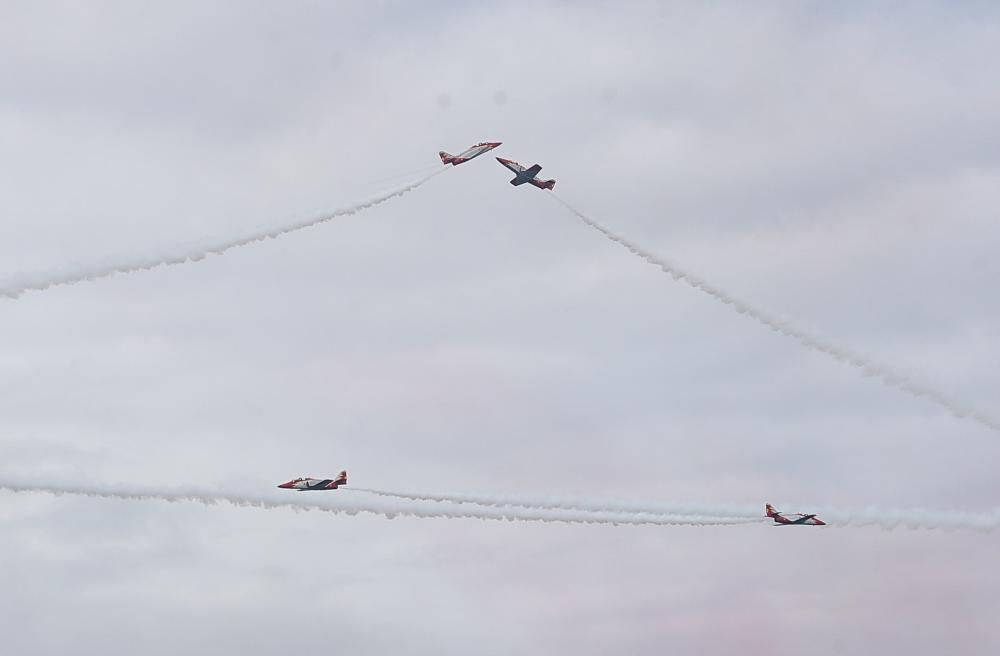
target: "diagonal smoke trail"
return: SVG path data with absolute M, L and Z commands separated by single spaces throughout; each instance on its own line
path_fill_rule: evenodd
M 442 503 L 479 505 L 489 507 L 579 511 L 598 513 L 634 513 L 656 515 L 738 519 L 758 518 L 762 516 L 761 505 L 659 504 L 606 500 L 550 497 L 532 498 L 509 496 L 489 496 L 469 494 L 440 494 L 420 492 L 404 492 L 352 487 L 348 491 L 362 492 L 382 497 Z
M 442 168 L 415 181 L 373 197 L 363 202 L 336 210 L 328 214 L 267 229 L 259 229 L 234 238 L 205 242 L 200 244 L 169 248 L 159 253 L 136 256 L 126 256 L 104 263 L 78 267 L 67 270 L 29 275 L 0 283 L 0 296 L 15 299 L 27 291 L 37 290 L 95 280 L 121 273 L 132 273 L 151 269 L 161 266 L 177 265 L 201 260 L 212 255 L 220 255 L 229 250 L 315 226 L 343 216 L 352 215 L 413 191 L 449 168 Z
M 717 505 L 660 505 L 648 503 L 599 500 L 502 497 L 479 495 L 402 492 L 352 487 L 352 491 L 402 499 L 462 505 L 467 504 L 489 507 L 554 510 L 604 514 L 635 513 L 646 516 L 691 517 L 731 521 L 762 522 L 763 504 Z M 840 526 L 871 526 L 889 529 L 900 527 L 915 529 L 961 529 L 992 530 L 1000 527 L 1000 510 L 988 512 L 938 511 L 919 509 L 885 509 L 871 508 L 859 510 L 850 510 L 830 508 L 809 508 L 829 524 Z
M 182 489 L 178 490 L 114 485 L 50 484 L 39 484 L 7 480 L 0 482 L 0 489 L 15 492 L 41 492 L 59 495 L 66 494 L 139 501 L 154 500 L 173 502 L 191 502 L 209 506 L 224 503 L 235 506 L 273 509 L 286 508 L 352 515 L 363 513 L 380 515 L 390 519 L 400 516 L 420 518 L 470 519 L 581 524 L 678 526 L 711 526 L 755 523 L 761 520 L 691 517 L 641 514 L 576 512 L 524 508 L 510 509 L 488 508 L 451 508 L 429 507 L 411 503 L 369 503 L 336 492 L 318 499 L 311 495 L 303 499 L 299 494 L 232 494 L 196 489 Z
M 915 382 L 859 353 L 837 346 L 805 332 L 736 297 L 684 270 L 669 261 L 639 247 L 585 215 L 554 194 L 554 198 L 584 223 L 620 246 L 678 280 L 751 318 L 776 333 L 793 339 L 809 349 L 826 354 L 840 362 L 862 371 L 865 375 L 875 377 L 885 385 L 902 391 L 913 396 L 929 400 L 944 408 L 957 418 L 969 418 L 995 432 L 1000 432 L 1000 422 L 980 411 L 956 400 L 929 386 Z

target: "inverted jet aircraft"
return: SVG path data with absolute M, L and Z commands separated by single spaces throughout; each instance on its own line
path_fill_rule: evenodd
M 452 155 L 444 151 L 439 151 L 439 156 L 445 165 L 450 164 L 454 166 L 468 161 L 502 145 L 502 142 L 481 142 L 469 148 L 463 152 L 457 155 Z
M 827 523 L 817 518 L 815 514 L 808 514 L 794 513 L 796 514 L 785 513 L 775 510 L 771 504 L 766 504 L 766 516 L 774 520 L 774 525 L 780 526 L 801 525 L 825 525 Z
M 510 181 L 511 185 L 518 186 L 527 183 L 529 183 L 541 189 L 546 189 L 550 190 L 555 186 L 556 180 L 538 180 L 536 177 L 543 167 L 537 164 L 527 168 L 512 160 L 496 157 L 497 161 L 510 170 L 515 173 L 515 178 Z
M 314 491 L 335 490 L 340 486 L 348 484 L 347 471 L 345 470 L 340 472 L 335 479 L 320 479 L 305 477 L 295 479 L 279 485 L 276 487 L 287 489 L 292 489 L 300 491 Z

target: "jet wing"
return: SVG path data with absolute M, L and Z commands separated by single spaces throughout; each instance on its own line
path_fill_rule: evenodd
M 517 175 L 514 179 L 509 181 L 512 186 L 519 186 L 526 183 L 530 183 L 535 186 L 544 189 L 552 189 L 555 184 L 555 180 L 538 180 L 536 177 L 542 168 L 539 164 L 535 164 L 530 167 L 525 167 L 515 161 L 497 157 L 497 161 Z
M 822 525 L 825 523 L 816 519 L 816 514 L 798 514 L 795 519 L 791 519 L 787 525 L 813 525 L 815 524 Z
M 330 483 L 332 483 L 334 479 L 324 479 L 320 480 L 312 479 L 307 482 L 306 487 L 298 488 L 298 491 L 312 491 L 329 489 Z

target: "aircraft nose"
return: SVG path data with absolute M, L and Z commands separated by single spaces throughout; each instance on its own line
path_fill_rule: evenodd
M 292 485 L 291 483 L 286 482 L 278 485 L 276 487 L 280 488 L 289 489 L 293 486 Z

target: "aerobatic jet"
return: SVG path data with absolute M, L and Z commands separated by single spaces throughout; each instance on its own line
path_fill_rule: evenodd
M 457 155 L 452 155 L 444 151 L 439 151 L 439 156 L 445 165 L 450 164 L 454 166 L 468 161 L 502 145 L 502 142 L 483 142 L 472 146 L 463 152 Z
M 799 513 L 793 514 L 788 514 L 778 511 L 770 504 L 766 504 L 766 516 L 774 520 L 774 525 L 780 526 L 803 525 L 825 525 L 827 523 L 817 518 L 815 514 L 803 514 Z
M 536 177 L 543 167 L 537 164 L 527 168 L 512 160 L 496 157 L 497 161 L 510 170 L 515 173 L 515 178 L 510 181 L 511 185 L 518 186 L 527 183 L 529 183 L 541 189 L 546 189 L 551 190 L 555 185 L 556 180 L 538 180 Z
M 345 470 L 340 472 L 335 479 L 320 479 L 305 477 L 295 479 L 279 485 L 276 487 L 287 489 L 292 489 L 300 491 L 313 491 L 334 490 L 343 485 L 347 485 L 347 471 Z

